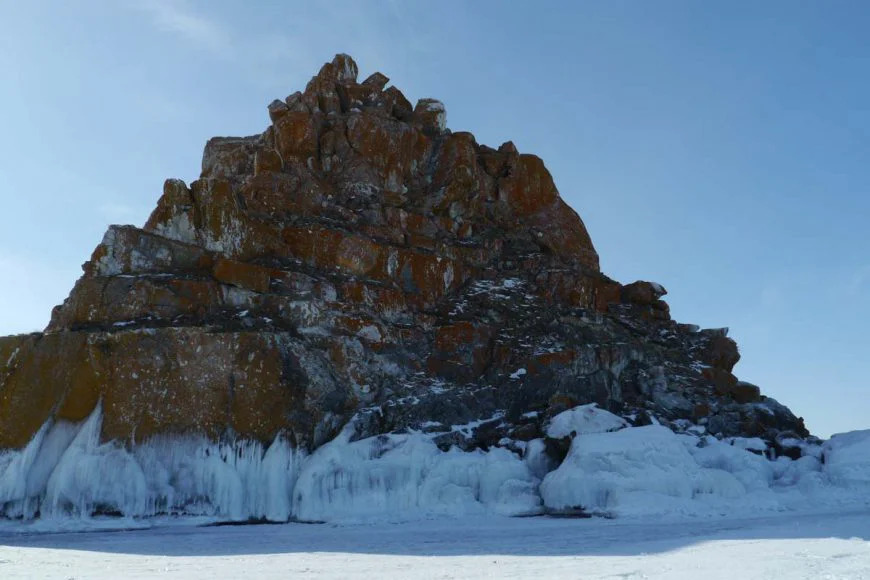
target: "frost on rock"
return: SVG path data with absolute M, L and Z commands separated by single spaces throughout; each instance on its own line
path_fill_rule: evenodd
M 118 243 L 117 229 L 110 227 L 104 235 L 101 245 L 107 251 L 95 261 L 95 271 L 103 276 L 110 276 L 120 274 L 123 270 L 123 266 L 117 258 L 115 254 L 115 248 Z
M 155 233 L 167 238 L 185 243 L 195 244 L 197 240 L 196 231 L 195 227 L 187 213 L 180 213 L 163 223 L 159 223 L 155 229 Z
M 442 102 L 435 100 L 430 100 L 426 105 L 426 111 L 437 114 L 437 126 L 442 133 L 446 128 L 446 108 Z

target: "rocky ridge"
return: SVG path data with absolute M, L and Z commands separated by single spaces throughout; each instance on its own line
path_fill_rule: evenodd
M 211 139 L 205 146 L 201 177 L 189 185 L 168 179 L 156 208 L 143 228 L 112 225 L 84 268 L 84 274 L 43 333 L 0 338 L 0 449 L 20 449 L 49 421 L 81 422 L 102 405 L 101 439 L 123 445 L 164 434 L 197 433 L 213 439 L 250 439 L 269 443 L 281 432 L 294 446 L 312 449 L 331 439 L 353 418 L 356 439 L 382 433 L 425 432 L 441 447 L 518 449 L 522 442 L 543 437 L 547 419 L 562 411 L 592 401 L 638 425 L 660 422 L 677 431 L 764 438 L 778 453 L 798 453 L 792 442 L 809 435 L 799 417 L 732 373 L 740 353 L 725 329 L 703 329 L 672 321 L 662 285 L 640 281 L 623 286 L 600 272 L 597 253 L 580 217 L 562 200 L 541 158 L 519 152 L 510 141 L 496 149 L 478 144 L 470 133 L 449 131 L 444 104 L 431 98 L 412 103 L 379 72 L 358 83 L 358 65 L 347 55 L 337 55 L 300 91 L 268 105 L 270 124 L 261 135 Z M 551 455 L 564 455 L 564 444 L 549 440 Z

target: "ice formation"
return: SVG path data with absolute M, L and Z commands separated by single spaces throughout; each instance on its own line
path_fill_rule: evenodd
M 100 407 L 82 424 L 46 423 L 23 450 L 0 453 L 0 514 L 9 517 L 46 520 L 103 513 L 139 518 L 163 514 L 201 515 L 220 520 L 319 521 L 351 523 L 492 514 L 585 513 L 627 516 L 682 514 L 715 514 L 737 511 L 798 509 L 803 505 L 823 506 L 866 501 L 870 483 L 870 430 L 835 436 L 814 453 L 808 450 L 797 461 L 782 456 L 773 461 L 759 452 L 757 442 L 722 440 L 692 432 L 676 433 L 660 424 L 632 428 L 626 421 L 591 404 L 560 413 L 551 420 L 546 433 L 553 441 L 571 436 L 570 450 L 560 465 L 547 451 L 546 439 L 510 443 L 484 451 L 441 450 L 426 433 L 384 435 L 353 441 L 353 425 L 308 456 L 280 435 L 267 446 L 251 441 L 214 442 L 197 436 L 162 436 L 127 446 L 98 440 L 103 416 Z
M 479 450 L 464 452 L 454 448 L 444 453 L 425 435 L 387 435 L 350 442 L 350 430 L 346 431 L 335 440 L 317 450 L 301 472 L 294 493 L 295 513 L 300 519 L 321 521 L 339 518 L 346 521 L 394 520 L 435 515 L 455 515 L 497 513 L 505 515 L 520 515 L 540 512 L 540 501 L 537 491 L 538 481 L 520 458 L 506 449 L 494 448 L 486 452 Z
M 629 509 L 633 511 L 660 509 L 664 504 L 655 497 L 666 498 L 692 499 L 702 494 L 711 494 L 734 498 L 742 495 L 743 489 L 734 476 L 723 470 L 706 469 L 700 466 L 678 435 L 663 426 L 652 425 L 607 433 L 596 433 L 575 437 L 568 455 L 560 467 L 546 476 L 541 487 L 541 493 L 546 505 L 556 511 L 579 510 L 594 512 L 609 512 Z
M 280 435 L 266 448 L 255 442 L 214 443 L 199 437 L 157 437 L 128 449 L 114 443 L 99 443 L 102 415 L 100 407 L 81 425 L 62 423 L 44 426 L 24 450 L 0 454 L 0 514 L 28 519 L 40 513 L 43 518 L 104 513 L 135 517 L 177 513 L 215 516 L 227 520 L 261 519 L 284 522 L 292 518 L 313 521 L 342 521 L 399 520 L 431 516 L 493 513 L 512 515 L 540 512 L 538 481 L 522 458 L 505 449 L 465 452 L 454 449 L 443 453 L 430 439 L 420 434 L 380 436 L 351 442 L 350 428 L 309 456 L 295 449 Z
M 870 486 L 870 429 L 835 435 L 821 448 L 826 472 L 831 479 L 839 484 L 846 485 Z

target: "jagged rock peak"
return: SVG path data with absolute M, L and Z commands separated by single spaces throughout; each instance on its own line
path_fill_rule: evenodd
M 696 425 L 715 435 L 758 435 L 774 443 L 807 434 L 800 419 L 731 373 L 739 357 L 735 342 L 722 333 L 672 321 L 662 285 L 640 281 L 624 286 L 601 273 L 597 254 L 580 216 L 563 201 L 543 161 L 508 142 L 495 149 L 478 143 L 470 133 L 449 131 L 443 102 L 421 98 L 415 106 L 380 72 L 359 83 L 356 62 L 340 54 L 299 91 L 267 105 L 269 125 L 257 136 L 211 138 L 204 148 L 200 178 L 189 185 L 170 178 L 145 227 L 111 226 L 67 299 L 55 309 L 45 333 L 0 339 L 0 448 L 20 448 L 51 421 L 81 422 L 102 403 L 100 438 L 129 442 L 174 432 L 270 441 L 280 433 L 298 447 L 314 448 L 333 437 L 355 415 L 356 436 L 424 429 L 443 447 L 511 446 L 542 436 L 547 419 L 575 405 L 594 402 L 639 424 L 658 420 L 681 430 Z

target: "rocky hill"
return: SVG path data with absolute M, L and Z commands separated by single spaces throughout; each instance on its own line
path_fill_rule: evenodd
M 384 433 L 427 432 L 438 447 L 519 449 L 527 441 L 543 437 L 546 422 L 559 412 L 591 402 L 638 425 L 661 423 L 677 431 L 764 438 L 778 453 L 795 453 L 794 442 L 808 435 L 801 419 L 732 372 L 740 356 L 726 329 L 703 329 L 671 320 L 662 285 L 640 281 L 622 286 L 601 273 L 597 253 L 580 217 L 562 200 L 542 160 L 506 142 L 496 149 L 478 144 L 470 133 L 449 131 L 444 104 L 429 98 L 413 104 L 379 72 L 359 82 L 356 63 L 347 55 L 337 55 L 300 91 L 268 105 L 269 127 L 255 136 L 212 138 L 204 148 L 201 177 L 189 185 L 170 178 L 145 227 L 111 226 L 66 301 L 55 309 L 44 333 L 0 338 L 0 449 L 23 449 L 45 424 L 82 422 L 99 407 L 103 411 L 99 439 L 124 447 L 162 435 L 194 433 L 215 440 L 272 441 L 279 433 L 296 448 L 311 450 L 334 438 L 354 416 L 352 440 Z M 567 449 L 548 438 L 549 453 L 558 459 Z

